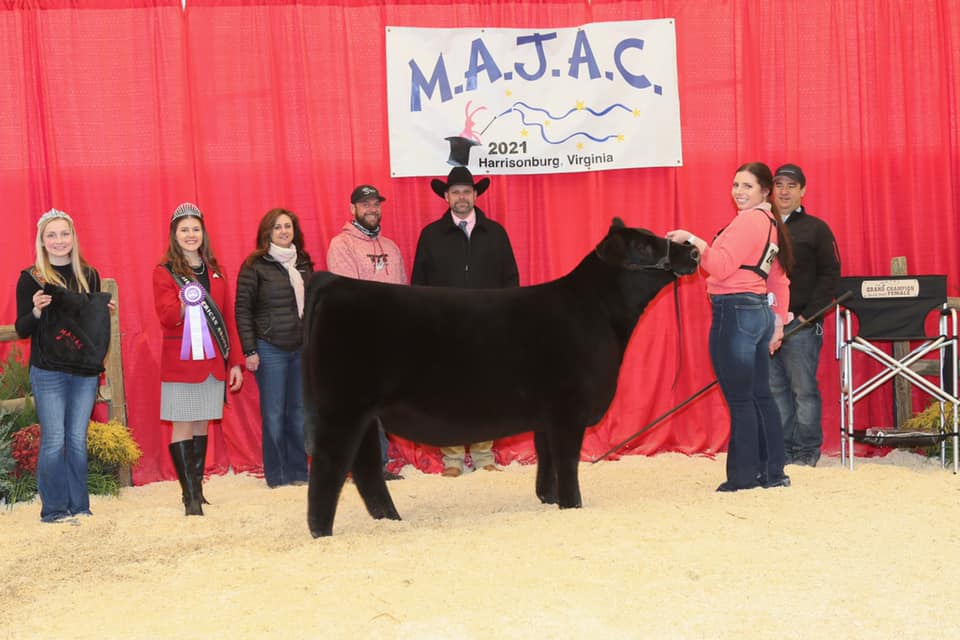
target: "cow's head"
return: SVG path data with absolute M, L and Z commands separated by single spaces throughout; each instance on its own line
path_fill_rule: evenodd
M 674 243 L 645 229 L 627 228 L 620 218 L 614 218 L 608 233 L 597 247 L 596 253 L 604 263 L 629 271 L 644 271 L 657 270 L 676 275 L 688 275 L 695 272 L 699 263 L 699 251 L 692 245 Z

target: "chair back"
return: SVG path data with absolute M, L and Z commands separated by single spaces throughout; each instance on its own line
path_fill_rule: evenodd
M 868 340 L 893 341 L 926 339 L 925 320 L 931 311 L 944 305 L 947 301 L 946 275 L 909 275 L 909 276 L 841 277 L 839 294 L 849 291 L 853 294 L 840 304 L 853 312 L 859 323 L 858 336 Z

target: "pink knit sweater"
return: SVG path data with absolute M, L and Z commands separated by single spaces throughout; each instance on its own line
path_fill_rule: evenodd
M 713 243 L 702 252 L 701 265 L 709 274 L 706 283 L 708 294 L 752 293 L 765 294 L 769 292 L 774 294 L 775 300 L 772 309 L 786 325 L 789 308 L 789 280 L 779 261 L 775 260 L 766 281 L 756 273 L 739 267 L 745 264 L 756 264 L 765 248 L 772 215 L 762 208 L 742 210 L 720 234 Z M 776 242 L 777 232 L 774 228 L 771 242 Z
M 327 255 L 327 270 L 336 274 L 357 279 L 399 284 L 408 284 L 407 275 L 399 248 L 394 242 L 382 235 L 372 238 L 364 234 L 349 221 L 343 227 L 340 233 L 331 240 Z

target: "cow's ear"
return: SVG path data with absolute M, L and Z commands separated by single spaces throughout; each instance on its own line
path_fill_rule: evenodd
M 611 230 L 616 229 L 620 229 L 625 228 L 624 222 L 618 217 L 613 217 L 611 224 Z
M 622 234 L 611 232 L 603 239 L 597 249 L 597 253 L 604 262 L 611 265 L 622 266 L 626 264 L 627 260 L 627 249 L 625 240 Z M 613 226 L 610 230 L 613 231 Z

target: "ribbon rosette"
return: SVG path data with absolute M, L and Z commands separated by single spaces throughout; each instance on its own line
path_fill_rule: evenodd
M 206 294 L 202 286 L 197 282 L 189 282 L 182 287 L 179 296 L 186 306 L 180 360 L 193 360 L 212 359 L 216 355 L 206 317 L 201 307 Z

